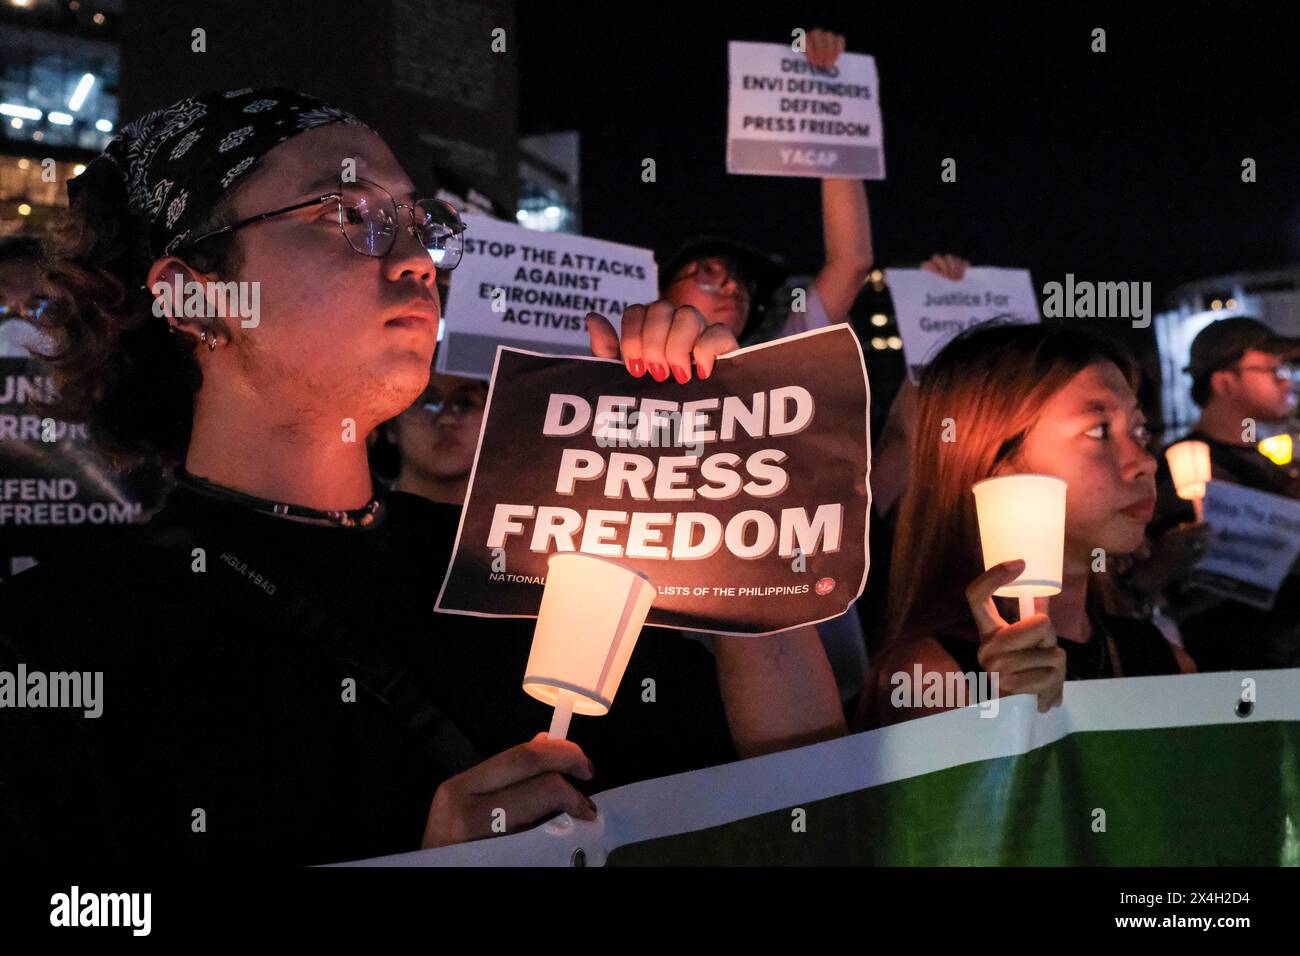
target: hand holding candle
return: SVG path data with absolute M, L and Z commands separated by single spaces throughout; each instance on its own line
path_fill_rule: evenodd
M 656 592 L 645 576 L 606 559 L 571 552 L 552 555 L 523 685 L 524 692 L 556 708 L 548 736 L 553 739 L 565 739 L 571 714 L 602 715 L 608 712 Z

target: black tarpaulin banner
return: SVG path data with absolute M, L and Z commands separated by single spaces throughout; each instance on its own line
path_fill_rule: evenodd
M 559 357 L 501 347 L 497 354 L 475 464 L 450 566 L 435 606 L 439 611 L 484 616 L 536 617 L 551 553 L 575 550 L 615 560 L 645 574 L 659 592 L 646 623 L 680 629 L 763 635 L 844 614 L 864 588 L 868 564 L 869 391 L 861 348 L 853 331 L 841 325 L 739 350 L 719 359 L 710 378 L 682 384 L 633 378 L 621 362 L 589 357 Z

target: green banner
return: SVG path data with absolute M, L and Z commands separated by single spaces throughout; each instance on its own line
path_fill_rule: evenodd
M 1300 669 L 1068 682 L 1062 705 L 1041 715 L 1031 694 L 997 699 L 998 708 L 972 706 L 801 748 L 617 788 L 594 796 L 600 814 L 594 823 L 561 817 L 525 832 L 467 844 L 361 862 L 365 865 L 575 865 L 1258 866 L 1300 866 Z
M 711 828 L 628 845 L 611 851 L 606 865 L 1096 865 L 1141 866 L 1300 865 L 1300 723 L 1277 722 L 1075 734 L 1027 753 L 963 765 L 805 804 L 801 816 L 792 807 Z

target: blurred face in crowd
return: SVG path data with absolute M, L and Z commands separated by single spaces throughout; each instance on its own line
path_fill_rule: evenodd
M 738 338 L 747 323 L 754 290 L 734 261 L 726 257 L 707 257 L 686 265 L 665 289 L 666 297 L 675 306 L 691 305 L 703 314 L 708 324 L 723 324 Z
M 40 332 L 29 320 L 40 311 L 42 300 L 39 269 L 34 263 L 22 261 L 0 262 L 0 357 L 29 358 L 29 348 L 43 349 L 46 345 Z
M 1099 362 L 1078 373 L 1044 404 L 1040 417 L 1026 434 L 1010 471 L 1054 475 L 1067 481 L 1065 552 L 1066 569 L 1087 570 L 1094 559 L 1093 550 L 1100 547 L 1109 555 L 1126 554 L 1138 548 L 1155 508 L 1155 460 L 1148 450 L 1145 418 L 1123 373 L 1112 362 Z
M 405 468 L 413 468 L 439 480 L 449 481 L 468 475 L 472 467 L 482 423 L 488 385 L 481 380 L 434 373 L 419 400 L 396 419 L 396 438 Z
M 426 386 L 440 319 L 433 259 L 407 228 L 399 228 L 392 250 L 383 259 L 357 253 L 340 232 L 337 202 L 326 202 L 247 226 L 238 231 L 239 273 L 217 279 L 260 282 L 260 325 L 244 328 L 238 318 L 223 319 L 230 340 L 205 367 L 205 375 L 237 375 L 237 387 L 255 391 L 272 408 L 281 408 L 296 421 L 353 419 L 362 434 L 409 406 Z M 413 203 L 418 197 L 410 180 L 381 138 L 361 127 L 333 124 L 300 134 L 268 153 L 259 169 L 237 190 L 229 215 L 231 222 L 338 190 L 343 159 L 356 159 L 356 178 L 380 185 L 399 203 Z M 398 210 L 400 224 L 409 224 L 408 210 Z
M 1250 417 L 1260 421 L 1273 421 L 1288 417 L 1297 406 L 1292 378 L 1287 371 L 1296 363 L 1296 359 L 1287 360 L 1279 355 L 1248 349 L 1238 361 L 1228 368 L 1214 373 L 1213 384 L 1216 395 L 1230 402 L 1245 417 Z

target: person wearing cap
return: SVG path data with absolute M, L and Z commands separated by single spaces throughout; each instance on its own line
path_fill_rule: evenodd
M 1211 477 L 1268 493 L 1300 499 L 1300 465 L 1279 466 L 1259 452 L 1255 438 L 1257 431 L 1286 420 L 1296 410 L 1292 364 L 1300 354 L 1300 339 L 1282 336 L 1254 317 L 1233 317 L 1208 324 L 1193 340 L 1186 372 L 1191 378 L 1191 395 L 1202 411 L 1193 429 L 1179 440 L 1204 441 L 1210 448 Z M 1134 570 L 1162 590 L 1189 652 L 1204 671 L 1300 665 L 1300 568 L 1295 568 L 1279 590 L 1273 609 L 1266 611 L 1195 588 L 1187 578 L 1206 546 L 1209 523 L 1196 521 L 1193 503 L 1178 497 L 1163 453 L 1157 475 L 1157 509 L 1149 531 L 1153 540 L 1153 558 Z
M 61 420 L 85 421 L 96 445 L 114 462 L 149 461 L 175 476 L 162 511 L 106 544 L 44 561 L 0 585 L 0 675 L 78 675 L 102 692 L 80 706 L 0 706 L 0 858 L 10 865 L 55 860 L 95 863 L 334 862 L 445 845 L 521 829 L 559 812 L 590 821 L 597 811 L 582 788 L 629 782 L 844 733 L 829 667 L 785 681 L 803 696 L 770 694 L 790 674 L 771 643 L 751 640 L 699 681 L 679 671 L 653 675 L 674 697 L 648 710 L 635 740 L 616 738 L 604 751 L 610 762 L 632 749 L 642 761 L 611 781 L 578 743 L 526 736 L 546 724 L 519 689 L 523 663 L 494 648 L 492 625 L 430 611 L 447 555 L 429 544 L 450 539 L 436 505 L 417 495 L 375 487 L 368 462 L 367 435 L 417 400 L 428 384 L 441 316 L 435 275 L 459 263 L 464 225 L 453 207 L 421 196 L 383 139 L 344 110 L 290 89 L 239 89 L 192 96 L 130 122 L 69 186 L 70 217 L 46 256 L 50 304 L 40 319 L 55 395 L 41 410 Z M 687 363 L 706 376 L 716 356 L 737 347 L 731 334 L 690 328 L 673 341 Z M 233 284 L 253 311 L 215 307 Z M 691 732 L 667 722 L 674 708 L 688 710 Z M 623 728 L 617 704 L 606 721 Z
M 1270 327 L 1255 318 L 1235 317 L 1212 322 L 1193 339 L 1187 371 L 1192 380 L 1191 396 L 1201 409 L 1200 419 L 1185 438 L 1200 440 L 1210 445 L 1213 477 L 1265 491 L 1300 499 L 1300 465 L 1279 466 L 1258 452 L 1254 431 L 1286 421 L 1296 409 L 1295 378 L 1296 360 L 1300 358 L 1300 339 L 1277 335 Z

